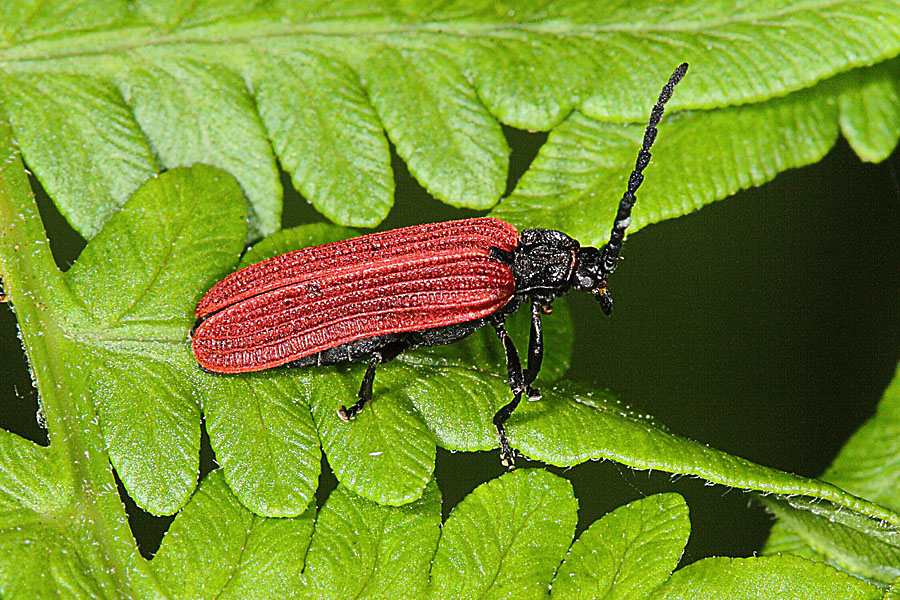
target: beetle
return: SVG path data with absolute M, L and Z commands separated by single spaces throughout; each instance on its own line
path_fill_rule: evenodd
M 490 217 L 412 226 L 288 252 L 236 271 L 211 288 L 195 308 L 196 323 L 190 334 L 193 353 L 202 370 L 214 373 L 244 373 L 282 366 L 303 367 L 369 361 L 356 401 L 351 407 L 339 406 L 338 415 L 350 422 L 372 398 L 376 367 L 413 348 L 453 343 L 490 324 L 504 347 L 511 400 L 492 417 L 500 443 L 501 462 L 512 470 L 515 461 L 506 436 L 505 423 L 523 398 L 538 399 L 541 395 L 532 386 L 542 365 L 543 347 L 541 315 L 550 312 L 553 301 L 573 288 L 591 293 L 607 315 L 613 306 L 606 280 L 615 269 L 631 214 L 665 106 L 689 66 L 684 62 L 669 78 L 652 110 L 637 159 L 615 217 L 609 241 L 602 249 L 586 246 L 560 231 L 545 229 L 516 230 L 512 225 Z M 505 320 L 525 302 L 530 302 L 531 324 L 526 367 L 522 368 L 516 349 L 505 327 Z

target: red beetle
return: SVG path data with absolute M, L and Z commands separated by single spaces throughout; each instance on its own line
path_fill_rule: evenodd
M 502 463 L 512 469 L 513 458 L 503 426 L 524 395 L 537 399 L 539 393 L 530 387 L 539 373 L 543 352 L 540 314 L 549 311 L 553 300 L 574 288 L 593 293 L 607 315 L 613 305 L 606 279 L 615 268 L 638 190 L 666 103 L 688 67 L 682 63 L 671 76 L 652 111 L 634 169 L 616 215 L 609 242 L 601 249 L 583 246 L 561 231 L 531 228 L 518 233 L 512 225 L 490 217 L 413 226 L 289 252 L 239 270 L 215 285 L 200 301 L 194 315 L 199 319 L 191 333 L 193 353 L 202 369 L 215 373 L 242 373 L 282 366 L 303 367 L 369 360 L 356 403 L 337 411 L 348 422 L 371 400 L 376 365 L 386 363 L 410 348 L 451 344 L 490 323 L 504 345 L 512 400 L 496 413 L 493 420 L 500 438 Z M 504 328 L 505 319 L 527 300 L 531 302 L 532 322 L 527 365 L 523 371 L 515 346 Z

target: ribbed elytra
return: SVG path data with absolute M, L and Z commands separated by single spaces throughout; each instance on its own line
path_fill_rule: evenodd
M 300 367 L 369 361 L 355 405 L 337 411 L 348 422 L 371 400 L 375 368 L 412 348 L 450 344 L 489 324 L 504 345 L 512 400 L 494 415 L 503 465 L 513 468 L 513 454 L 507 442 L 504 425 L 524 395 L 536 400 L 540 393 L 531 387 L 540 369 L 543 353 L 541 315 L 549 313 L 553 301 L 573 288 L 592 293 L 608 315 L 613 303 L 607 288 L 608 275 L 615 269 L 626 230 L 665 105 L 688 68 L 685 62 L 674 71 L 654 106 L 634 168 L 616 215 L 609 242 L 601 249 L 586 247 L 562 232 L 548 229 L 529 229 L 518 232 L 514 226 L 494 218 L 478 218 L 413 226 L 289 252 L 241 269 L 219 282 L 201 299 L 194 313 L 198 320 L 191 333 L 193 354 L 202 369 L 215 373 L 244 373 L 282 366 Z M 532 317 L 526 369 L 522 368 L 517 352 L 504 326 L 506 318 L 528 300 Z

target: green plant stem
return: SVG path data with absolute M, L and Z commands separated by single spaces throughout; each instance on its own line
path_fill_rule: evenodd
M 77 538 L 79 530 L 87 529 L 91 539 L 97 541 L 109 563 L 101 566 L 107 574 L 104 578 L 122 594 L 140 578 L 146 580 L 152 575 L 148 564 L 137 553 L 118 494 L 89 390 L 78 372 L 80 365 L 67 330 L 76 328 L 83 315 L 54 261 L 17 147 L 13 143 L 8 125 L 2 124 L 0 128 L 0 249 L 0 271 L 8 301 L 14 306 L 23 342 L 37 389 L 50 441 L 48 457 L 54 464 L 54 473 L 64 479 L 71 501 L 41 515 L 45 527 L 57 526 L 65 537 Z

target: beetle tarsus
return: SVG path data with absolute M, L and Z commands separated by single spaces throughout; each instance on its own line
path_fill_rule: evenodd
M 505 423 L 516 408 L 520 402 L 522 394 L 520 392 L 515 394 L 513 400 L 504 406 L 494 414 L 493 420 L 500 442 L 500 452 L 502 464 L 510 470 L 515 469 L 514 458 L 514 452 L 510 447 L 506 436 Z
M 366 404 L 371 400 L 371 390 L 369 396 L 365 398 L 361 398 L 354 404 L 348 408 L 343 405 L 340 406 L 337 411 L 338 416 L 345 422 L 349 422 L 355 418 Z

